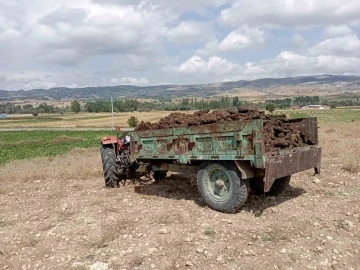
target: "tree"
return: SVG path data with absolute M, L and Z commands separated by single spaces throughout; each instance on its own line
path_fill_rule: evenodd
M 128 119 L 128 120 L 127 122 L 130 128 L 131 127 L 137 127 L 138 123 L 138 119 L 136 117 L 132 116 Z
M 336 104 L 337 103 L 331 103 L 330 106 L 331 109 L 335 109 L 337 107 Z
M 40 114 L 39 113 L 37 110 L 34 110 L 32 113 L 33 116 L 36 117 Z
M 275 109 L 275 105 L 271 103 L 266 105 L 266 110 L 270 112 L 271 114 Z
M 75 100 L 71 102 L 71 111 L 75 113 L 81 112 L 80 111 L 80 103 L 76 100 Z

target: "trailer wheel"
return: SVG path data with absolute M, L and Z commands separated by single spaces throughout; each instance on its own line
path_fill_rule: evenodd
M 250 187 L 255 193 L 263 195 L 276 196 L 280 194 L 289 186 L 291 178 L 291 175 L 276 179 L 271 188 L 269 192 L 264 192 L 264 183 L 262 178 L 255 178 L 251 180 L 250 181 Z
M 202 165 L 198 172 L 197 177 L 197 184 L 199 192 L 207 205 L 211 208 L 218 211 L 226 213 L 233 213 L 239 210 L 245 203 L 248 197 L 248 193 L 249 189 L 248 184 L 248 180 L 242 180 L 240 174 L 236 167 L 230 164 L 214 163 L 211 163 Z
M 115 153 L 113 147 L 108 145 L 101 145 L 100 149 L 101 157 L 103 168 L 103 173 L 105 182 L 105 186 L 108 187 L 114 188 L 119 185 L 118 184 L 119 180 L 119 175 L 117 170 L 117 166 Z

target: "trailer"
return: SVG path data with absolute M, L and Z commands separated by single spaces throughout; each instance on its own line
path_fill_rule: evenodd
M 206 204 L 214 210 L 226 213 L 236 212 L 242 208 L 248 199 L 250 189 L 259 194 L 277 196 L 290 184 L 291 175 L 309 169 L 314 169 L 316 175 L 320 173 L 321 157 L 322 150 L 318 142 L 317 118 L 303 118 L 289 120 L 304 134 L 310 139 L 312 145 L 283 149 L 275 153 L 265 152 L 263 125 L 263 119 L 220 123 L 205 125 L 164 129 L 127 132 L 124 137 L 115 136 L 103 137 L 100 149 L 103 167 L 105 184 L 108 187 L 117 187 L 122 179 L 140 176 L 151 173 L 156 182 L 165 178 L 168 171 L 186 174 L 196 174 L 198 190 Z M 117 132 L 121 131 L 117 126 Z

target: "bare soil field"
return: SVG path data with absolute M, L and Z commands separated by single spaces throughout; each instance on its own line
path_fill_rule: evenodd
M 277 197 L 264 197 L 251 194 L 247 203 L 241 212 L 234 214 L 224 214 L 211 210 L 204 205 L 197 190 L 194 176 L 169 175 L 164 182 L 156 184 L 151 181 L 136 181 L 116 189 L 105 189 L 98 149 L 86 150 L 75 150 L 62 156 L 12 162 L 0 167 L 0 269 L 114 269 L 286 269 L 359 269 L 360 259 L 360 125 L 356 122 L 345 123 L 321 123 L 319 131 L 323 154 L 321 175 L 313 176 L 312 170 L 293 175 L 290 188 L 283 194 Z

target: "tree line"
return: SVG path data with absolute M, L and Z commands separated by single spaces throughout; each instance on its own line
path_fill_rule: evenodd
M 165 111 L 180 110 L 194 110 L 209 109 L 228 108 L 237 107 L 243 104 L 245 104 L 248 102 L 240 101 L 238 97 L 231 98 L 227 97 L 223 97 L 217 100 L 208 100 L 192 98 L 185 98 L 178 102 L 173 102 L 157 101 L 151 102 L 145 101 L 141 102 L 133 99 L 117 100 L 113 102 L 114 111 L 117 112 L 148 111 L 155 110 Z M 89 112 L 111 112 L 111 102 L 107 101 L 94 101 L 85 103 L 85 110 Z
M 328 99 L 320 100 L 320 96 L 302 96 L 298 97 L 294 97 L 293 99 L 289 98 L 281 99 L 277 99 L 269 100 L 265 101 L 265 104 L 271 104 L 275 105 L 276 108 L 282 109 L 286 109 L 294 106 L 301 107 L 309 105 L 325 105 L 330 107 L 333 108 L 341 106 L 360 106 L 360 104 L 359 97 L 357 97 L 341 100 L 334 100 Z
M 239 97 L 222 97 L 218 99 L 194 98 L 184 98 L 177 102 L 173 102 L 169 99 L 162 99 L 155 101 L 139 101 L 135 99 L 128 99 L 114 100 L 113 104 L 114 112 L 130 112 L 137 111 L 141 112 L 154 110 L 163 111 L 200 110 L 205 109 L 233 108 L 245 105 L 250 105 L 255 108 L 260 109 L 265 109 L 270 108 L 271 110 L 278 109 L 287 109 L 293 106 L 302 107 L 308 105 L 316 105 L 320 104 L 329 106 L 333 108 L 340 106 L 360 106 L 359 98 L 348 99 L 344 100 L 320 100 L 320 96 L 302 96 L 293 98 L 275 99 L 267 100 L 264 102 L 253 103 L 239 99 Z M 76 113 L 83 111 L 94 113 L 103 112 L 111 112 L 112 108 L 110 101 L 87 101 L 83 107 L 77 100 L 73 100 L 70 106 L 61 107 L 50 105 L 44 102 L 36 106 L 30 104 L 22 105 L 16 105 L 10 102 L 0 104 L 0 114 L 31 114 L 35 115 L 47 113 L 59 113 L 72 112 Z

